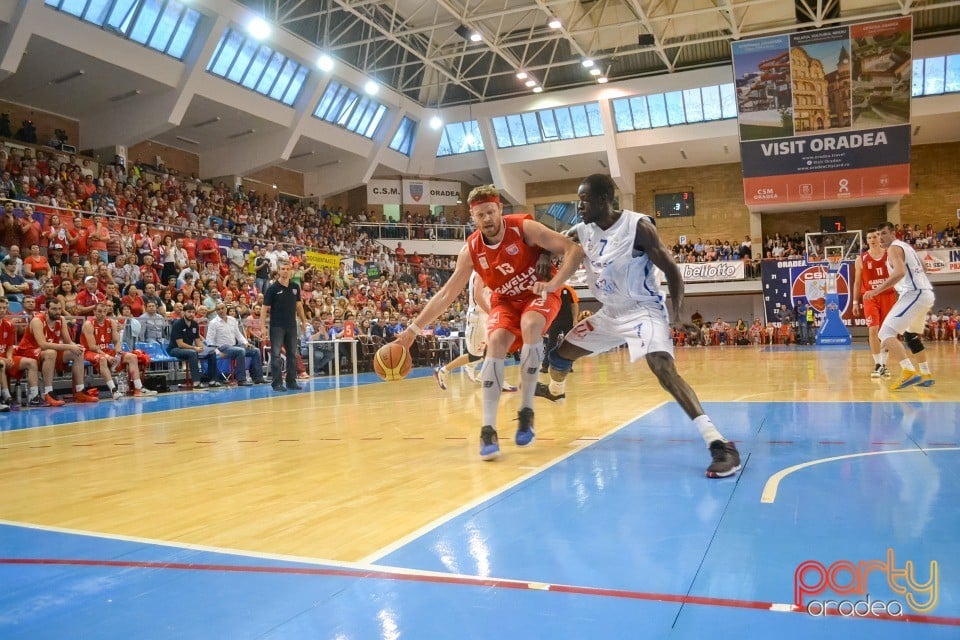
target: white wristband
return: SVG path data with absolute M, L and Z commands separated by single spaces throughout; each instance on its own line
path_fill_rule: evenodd
M 413 321 L 411 321 L 408 326 L 408 330 L 412 330 L 415 334 L 419 334 L 423 332 L 423 328 L 418 325 Z

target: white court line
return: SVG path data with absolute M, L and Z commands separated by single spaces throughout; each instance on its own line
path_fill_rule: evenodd
M 960 447 L 937 447 L 939 448 L 895 450 L 877 451 L 850 454 L 818 459 L 786 468 L 770 476 L 764 486 L 761 497 L 761 503 L 773 503 L 777 496 L 779 484 L 787 475 L 805 468 L 824 463 L 847 459 L 870 456 L 906 453 L 922 453 L 926 454 L 943 451 L 960 451 Z
M 452 577 L 477 580 L 478 576 L 452 574 L 448 572 L 425 570 L 410 568 L 398 568 L 338 560 L 254 551 L 171 541 L 67 528 L 0 519 L 0 526 L 8 526 L 35 530 L 97 538 L 115 541 L 136 543 L 140 544 L 234 556 L 298 563 L 319 566 L 389 573 L 400 575 L 418 575 L 448 578 Z
M 458 516 L 508 491 L 585 449 L 598 443 L 602 440 L 672 401 L 662 402 L 612 429 L 596 439 L 583 441 L 583 445 L 536 468 L 511 482 L 477 498 L 421 527 L 407 535 L 361 559 L 360 563 L 372 563 Z

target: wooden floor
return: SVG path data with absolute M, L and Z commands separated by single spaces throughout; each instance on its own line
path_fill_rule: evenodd
M 422 527 L 567 455 L 669 399 L 642 363 L 630 364 L 623 350 L 578 362 L 568 384 L 568 400 L 555 404 L 536 399 L 536 445 L 520 451 L 512 443 L 517 395 L 504 395 L 499 423 L 504 456 L 490 464 L 478 460 L 479 388 L 457 372 L 448 391 L 441 392 L 431 377 L 278 396 L 233 402 L 213 402 L 228 396 L 208 391 L 211 403 L 198 408 L 151 412 L 167 400 L 144 401 L 142 414 L 47 427 L 9 430 L 18 417 L 47 409 L 6 415 L 7 426 L 0 434 L 0 520 L 248 551 L 345 561 L 370 559 Z M 705 401 L 956 401 L 960 396 L 960 349 L 951 343 L 930 345 L 928 351 L 937 383 L 933 388 L 889 392 L 887 383 L 869 379 L 872 360 L 864 346 L 844 349 L 728 347 L 679 349 L 678 368 Z M 699 438 L 690 422 L 674 424 L 678 438 Z M 517 368 L 509 367 L 507 378 L 516 383 Z

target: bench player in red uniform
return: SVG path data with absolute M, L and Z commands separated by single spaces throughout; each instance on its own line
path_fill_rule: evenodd
M 74 400 L 79 403 L 96 403 L 98 398 L 84 390 L 84 370 L 83 347 L 73 342 L 69 334 L 67 323 L 61 314 L 61 303 L 57 298 L 45 300 L 46 312 L 35 314 L 15 351 L 15 355 L 36 360 L 39 364 L 42 374 L 44 386 L 42 401 L 39 395 L 29 401 L 29 406 L 40 406 L 42 402 L 44 406 L 60 407 L 65 403 L 53 394 L 53 378 L 56 371 L 65 372 L 69 362 L 72 372 L 72 378 L 74 393 Z
M 886 367 L 887 351 L 882 349 L 878 335 L 880 327 L 890 310 L 897 301 L 897 294 L 892 288 L 871 299 L 864 299 L 863 294 L 876 288 L 888 279 L 887 254 L 880 241 L 879 231 L 875 228 L 869 228 L 866 233 L 868 248 L 856 259 L 855 268 L 853 312 L 855 316 L 864 316 L 868 329 L 869 343 L 875 366 L 871 374 L 872 378 L 890 377 Z
M 8 300 L 4 297 L 0 297 L 0 412 L 9 410 L 14 404 L 9 388 L 9 379 L 19 379 L 26 371 L 29 391 L 28 400 L 39 396 L 38 381 L 38 366 L 36 360 L 14 355 L 14 350 L 17 343 L 16 335 L 17 329 L 13 322 L 6 318 L 9 308 Z
M 81 333 L 80 341 L 85 350 L 84 359 L 92 363 L 102 374 L 114 400 L 122 397 L 112 377 L 111 368 L 119 372 L 125 364 L 128 370 L 129 378 L 134 386 L 133 395 L 137 397 L 157 395 L 157 392 L 144 388 L 140 379 L 139 357 L 135 352 L 122 352 L 120 332 L 116 321 L 106 316 L 112 307 L 110 302 L 98 302 L 94 309 L 94 317 L 84 322 Z
M 497 409 L 504 377 L 504 359 L 508 353 L 520 349 L 521 385 L 521 404 L 515 441 L 518 446 L 527 446 L 534 441 L 533 399 L 543 355 L 543 334 L 559 310 L 560 302 L 558 291 L 579 266 L 583 256 L 582 249 L 571 240 L 535 221 L 528 215 L 504 215 L 498 192 L 494 185 L 473 188 L 468 197 L 470 211 L 477 228 L 459 254 L 454 272 L 448 281 L 395 341 L 408 349 L 424 328 L 449 307 L 468 283 L 474 270 L 492 292 L 486 337 L 487 350 L 481 370 L 482 398 L 481 459 L 490 460 L 500 455 L 496 424 Z M 537 260 L 543 250 L 556 255 L 563 254 L 563 262 L 548 282 L 537 276 Z

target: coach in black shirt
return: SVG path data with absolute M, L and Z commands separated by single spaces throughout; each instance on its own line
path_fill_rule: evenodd
M 273 390 L 278 392 L 303 389 L 297 383 L 297 374 L 296 357 L 298 353 L 298 342 L 297 319 L 306 325 L 306 318 L 301 299 L 301 293 L 299 285 L 290 282 L 292 270 L 290 261 L 281 259 L 278 263 L 278 280 L 269 286 L 265 294 L 261 312 L 262 325 L 267 326 L 268 310 L 270 315 L 269 332 L 271 347 L 271 370 Z M 285 350 L 287 359 L 286 376 L 286 389 L 281 378 L 281 349 Z

